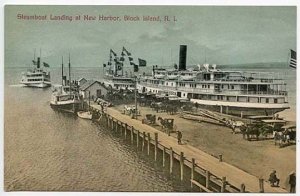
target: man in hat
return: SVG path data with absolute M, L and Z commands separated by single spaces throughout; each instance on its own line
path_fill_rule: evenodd
M 177 138 L 178 144 L 182 144 L 181 140 L 182 138 L 182 133 L 179 131 L 177 131 Z
M 269 181 L 272 187 L 277 186 L 278 188 L 280 180 L 277 178 L 276 174 L 276 170 L 273 170 L 270 175 L 269 177 Z
M 289 176 L 290 191 L 290 193 L 295 193 L 296 191 L 295 192 L 296 182 L 296 176 L 294 170 Z

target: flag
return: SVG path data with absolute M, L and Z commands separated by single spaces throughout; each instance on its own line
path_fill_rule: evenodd
M 138 72 L 139 68 L 138 65 L 134 64 L 134 72 Z
M 124 56 L 120 57 L 120 61 L 124 61 L 126 59 L 123 57 Z
M 32 59 L 33 65 L 37 65 L 37 61 L 33 60 Z
M 128 56 L 131 56 L 131 53 L 126 50 L 124 46 L 123 49 L 122 54 L 124 50 Z
M 121 55 L 124 56 L 126 54 L 122 51 Z
M 133 58 L 132 57 L 128 57 L 129 61 L 133 61 Z
M 106 67 L 106 64 L 104 62 L 103 67 Z
M 139 64 L 139 66 L 146 66 L 146 60 L 145 60 L 138 58 Z
M 110 53 L 114 55 L 115 56 L 117 56 L 115 52 L 111 49 L 110 48 Z
M 297 56 L 296 51 L 292 50 L 291 50 L 289 66 L 295 68 L 296 68 L 297 62 Z
M 44 62 L 43 63 L 44 67 L 50 67 L 49 64 L 48 64 Z
M 134 62 L 130 62 L 130 65 L 135 65 L 135 63 Z

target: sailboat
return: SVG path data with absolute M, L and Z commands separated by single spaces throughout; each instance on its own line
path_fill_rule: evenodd
M 30 69 L 25 72 L 22 73 L 22 77 L 20 83 L 24 85 L 24 86 L 33 87 L 43 88 L 51 86 L 50 76 L 50 72 L 43 69 L 41 65 L 41 54 L 39 58 L 38 56 L 36 61 L 35 56 L 35 51 L 34 53 L 34 60 L 32 60 L 33 65 L 36 66 L 34 69 Z M 49 64 L 45 62 L 43 62 L 43 67 L 49 67 Z
M 56 87 L 53 92 L 51 97 L 50 106 L 54 109 L 62 110 L 63 111 L 75 113 L 79 110 L 82 103 L 82 100 L 79 95 L 78 91 L 76 87 L 76 84 L 71 82 L 71 71 L 70 54 L 69 56 L 69 79 L 67 82 L 66 77 L 65 75 L 64 77 L 63 68 L 63 57 L 62 60 L 62 84 Z

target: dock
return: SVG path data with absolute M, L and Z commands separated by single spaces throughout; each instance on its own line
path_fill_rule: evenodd
M 162 166 L 168 169 L 169 173 L 172 175 L 175 169 L 174 164 L 175 161 L 179 163 L 179 167 L 180 181 L 188 180 L 193 190 L 196 186 L 200 192 L 231 192 L 270 193 L 287 193 L 287 190 L 280 187 L 271 187 L 267 180 L 269 179 L 261 179 L 223 161 L 221 153 L 218 158 L 212 156 L 190 145 L 186 144 L 179 145 L 176 138 L 171 137 L 164 133 L 148 125 L 144 124 L 140 121 L 132 118 L 111 107 L 107 107 L 105 111 L 101 115 L 101 106 L 92 104 L 90 109 L 102 116 L 101 117 L 98 122 L 110 130 L 119 132 L 124 138 L 130 139 L 132 145 L 134 145 L 140 150 L 145 152 L 149 156 L 153 156 L 154 161 L 157 161 L 160 154 L 162 161 Z

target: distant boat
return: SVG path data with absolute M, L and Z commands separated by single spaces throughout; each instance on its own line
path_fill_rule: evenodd
M 32 60 L 34 66 L 37 66 L 32 69 L 26 71 L 28 72 L 24 72 L 23 71 L 22 76 L 20 83 L 26 86 L 31 87 L 43 88 L 51 86 L 50 73 L 49 71 L 44 71 L 42 67 L 41 69 L 41 57 L 38 57 L 36 61 L 35 58 L 35 54 L 34 56 L 34 60 Z M 43 67 L 49 67 L 49 64 L 43 62 Z
M 83 102 L 79 95 L 78 88 L 77 88 L 75 83 L 72 84 L 70 76 L 71 76 L 70 69 L 71 69 L 70 58 L 69 56 L 69 79 L 68 83 L 66 80 L 66 76 L 63 75 L 63 59 L 62 62 L 62 85 L 57 86 L 59 87 L 54 88 L 54 92 L 52 94 L 50 102 L 50 106 L 54 109 L 57 109 L 63 111 L 75 113 L 79 110 Z
M 89 110 L 88 112 L 82 111 L 78 111 L 80 112 L 77 112 L 78 117 L 85 119 L 87 119 L 91 120 L 92 118 L 92 114 Z

